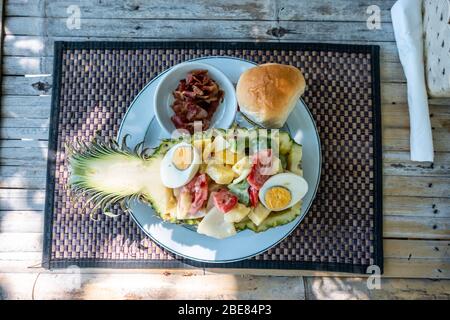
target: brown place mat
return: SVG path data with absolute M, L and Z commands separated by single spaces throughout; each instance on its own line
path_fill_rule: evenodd
M 376 264 L 382 269 L 382 222 L 381 147 L 379 73 L 379 48 L 375 46 L 285 43 L 216 43 L 172 42 L 148 43 L 84 42 L 55 42 L 52 112 L 50 133 L 43 266 L 53 268 L 75 265 L 83 267 L 138 267 L 167 268 L 192 266 L 211 267 L 290 269 L 309 269 L 365 273 L 368 266 Z M 164 70 L 185 60 L 212 55 L 228 55 L 260 63 L 275 62 L 298 66 L 304 73 L 308 84 L 304 98 L 317 123 L 322 145 L 323 166 L 321 180 L 316 199 L 307 216 L 292 234 L 274 248 L 249 260 L 228 264 L 212 264 L 198 263 L 175 256 L 151 241 L 125 213 L 114 219 L 97 213 L 95 222 L 81 208 L 81 202 L 72 203 L 66 184 L 68 175 L 64 144 L 78 138 L 89 140 L 99 129 L 103 136 L 115 137 L 126 109 L 145 84 Z

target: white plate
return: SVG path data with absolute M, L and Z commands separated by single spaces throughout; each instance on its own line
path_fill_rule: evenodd
M 264 232 L 258 233 L 248 230 L 243 231 L 232 237 L 220 240 L 202 235 L 182 226 L 164 222 L 156 216 L 150 207 L 137 201 L 130 203 L 131 216 L 146 234 L 154 241 L 168 250 L 178 255 L 197 261 L 212 263 L 227 263 L 247 259 L 265 251 L 277 244 L 291 233 L 298 225 L 306 215 L 313 201 L 319 183 L 321 167 L 321 157 L 320 142 L 313 118 L 303 101 L 299 100 L 296 107 L 288 118 L 287 125 L 291 134 L 296 141 L 303 145 L 303 156 L 302 160 L 304 176 L 309 186 L 309 191 L 303 199 L 301 215 L 288 224 L 270 229 Z M 155 90 L 161 78 L 162 73 L 149 82 L 136 97 L 127 111 L 121 124 L 118 135 L 118 141 L 122 141 L 124 134 L 130 134 L 127 143 L 131 148 L 143 140 L 147 129 L 154 115 L 152 106 Z M 231 57 L 207 57 L 194 60 L 204 63 L 213 65 L 227 75 L 233 83 L 237 83 L 241 73 L 247 69 L 253 67 L 254 63 Z M 162 128 L 153 133 L 161 138 L 168 137 Z

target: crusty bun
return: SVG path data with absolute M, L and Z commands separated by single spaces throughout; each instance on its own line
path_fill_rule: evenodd
M 240 111 L 252 121 L 266 128 L 281 128 L 284 124 L 305 89 L 305 80 L 300 70 L 293 66 L 272 63 L 268 63 L 248 69 L 241 75 L 237 85 L 237 98 L 240 109 Z

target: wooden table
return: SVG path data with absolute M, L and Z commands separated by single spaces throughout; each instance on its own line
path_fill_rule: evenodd
M 3 17 L 3 55 L 0 139 L 0 297 L 9 299 L 52 298 L 286 298 L 302 299 L 331 298 L 450 298 L 450 184 L 450 99 L 430 99 L 430 108 L 436 154 L 434 164 L 409 162 L 409 122 L 406 100 L 406 84 L 394 39 L 389 10 L 395 0 L 333 0 L 311 1 L 275 0 L 228 0 L 217 1 L 195 0 L 191 6 L 177 0 L 131 1 L 112 0 L 92 1 L 9 0 L 4 2 Z M 384 181 L 384 237 L 385 271 L 380 290 L 368 290 L 364 276 L 305 271 L 277 271 L 247 270 L 243 271 L 198 269 L 194 271 L 172 270 L 123 270 L 103 269 L 59 270 L 50 271 L 40 268 L 42 238 L 48 130 L 52 80 L 53 40 L 122 40 L 133 41 L 178 39 L 237 41 L 296 41 L 376 44 L 381 46 L 381 57 Z M 369 30 L 366 25 L 368 5 L 378 5 L 381 10 L 381 30 Z M 72 5 L 78 5 L 81 15 L 80 29 L 68 29 L 67 20 Z

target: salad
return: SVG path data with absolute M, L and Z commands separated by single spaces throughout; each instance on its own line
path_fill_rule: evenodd
M 211 129 L 173 139 L 165 140 L 151 153 L 140 145 L 132 150 L 126 147 L 126 137 L 120 147 L 116 142 L 96 139 L 89 143 L 78 143 L 69 148 L 70 177 L 69 184 L 76 193 L 85 197 L 96 204 L 94 209 L 100 208 L 106 213 L 112 205 L 119 203 L 125 208 L 128 200 L 139 200 L 148 203 L 163 220 L 173 223 L 195 225 L 198 233 L 219 239 L 230 237 L 242 230 L 248 229 L 258 232 L 291 222 L 300 214 L 301 200 L 308 191 L 308 185 L 302 176 L 302 147 L 294 141 L 287 132 L 276 130 L 234 128 L 229 130 Z

